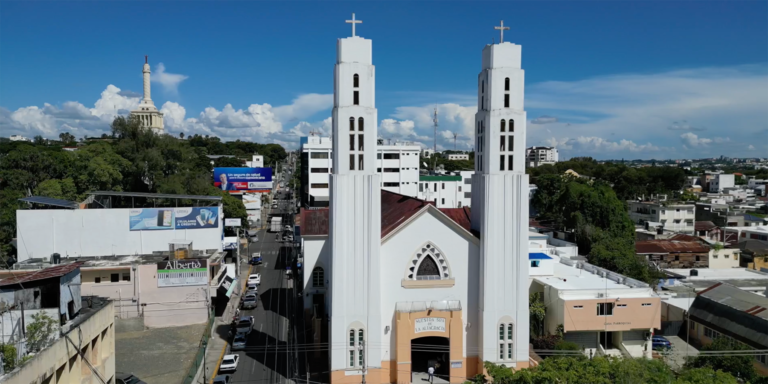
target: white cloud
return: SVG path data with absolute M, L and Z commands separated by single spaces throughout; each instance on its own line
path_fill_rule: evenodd
M 185 75 L 166 72 L 165 66 L 161 61 L 156 67 L 155 71 L 152 72 L 150 76 L 152 82 L 159 83 L 165 92 L 174 95 L 178 93 L 178 87 L 180 83 L 189 78 L 189 77 Z
M 531 121 L 532 124 L 549 124 L 558 122 L 558 118 L 556 117 L 548 116 L 544 115 L 546 116 L 541 116 L 532 120 Z
M 712 139 L 708 138 L 700 137 L 690 132 L 688 132 L 681 135 L 680 136 L 684 143 L 690 146 L 695 147 L 705 147 L 712 143 L 721 144 L 727 143 L 731 141 L 728 137 L 723 138 L 721 137 L 716 137 Z
M 432 147 L 434 131 L 434 108 L 438 109 L 438 127 L 440 131 L 437 138 L 439 149 L 454 149 L 453 132 L 458 134 L 457 149 L 471 150 L 474 142 L 474 116 L 477 111 L 477 106 L 464 106 L 454 103 L 445 103 L 444 104 L 417 106 L 405 106 L 396 108 L 392 116 L 404 122 L 408 121 L 413 124 L 410 130 L 400 130 L 399 132 L 406 135 L 391 138 L 418 142 L 427 147 Z M 386 119 L 380 124 L 380 131 L 386 131 L 385 125 Z
M 558 139 L 552 138 L 545 140 L 546 144 L 562 150 L 572 150 L 577 153 L 588 152 L 614 152 L 627 151 L 635 153 L 644 152 L 655 152 L 660 150 L 660 148 L 650 143 L 642 144 L 638 144 L 630 140 L 623 139 L 618 141 L 612 141 L 597 137 L 587 137 L 581 136 L 574 138 L 562 138 Z
M 303 94 L 293 100 L 291 104 L 283 106 L 275 107 L 273 113 L 281 121 L 291 121 L 305 119 L 313 115 L 318 112 L 330 109 L 333 105 L 333 94 L 319 94 L 313 93 L 311 94 Z
M 752 145 L 750 145 L 746 148 L 749 150 L 755 150 L 755 147 Z

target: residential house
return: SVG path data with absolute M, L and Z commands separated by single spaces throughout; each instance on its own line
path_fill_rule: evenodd
M 647 222 L 661 223 L 665 230 L 694 235 L 694 223 L 696 220 L 696 206 L 692 204 L 670 203 L 659 201 L 635 201 L 631 200 L 626 203 L 628 203 L 630 219 L 635 223 L 641 225 Z

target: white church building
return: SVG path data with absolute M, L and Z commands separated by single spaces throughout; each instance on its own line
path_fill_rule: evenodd
M 514 368 L 529 367 L 529 329 L 528 178 L 525 172 L 526 113 L 524 109 L 524 73 L 521 67 L 521 46 L 506 42 L 484 46 L 478 80 L 478 111 L 475 118 L 476 168 L 472 180 L 472 208 L 436 208 L 433 203 L 381 189 L 376 164 L 377 112 L 375 105 L 375 69 L 372 59 L 372 41 L 355 35 L 353 16 L 353 36 L 338 40 L 334 73 L 333 146 L 329 209 L 301 210 L 305 312 L 327 327 L 331 383 L 360 383 L 364 374 L 366 383 L 412 383 L 412 372 L 425 372 L 428 366 L 437 366 L 437 374 L 449 378 L 451 383 L 461 383 L 483 371 L 484 360 Z

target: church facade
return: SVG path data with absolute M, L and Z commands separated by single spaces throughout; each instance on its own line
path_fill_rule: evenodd
M 434 203 L 382 190 L 376 168 L 377 111 L 375 105 L 375 68 L 372 61 L 372 41 L 355 35 L 337 41 L 337 60 L 334 72 L 333 142 L 333 172 L 330 179 L 330 208 L 301 211 L 305 315 L 319 330 L 314 341 L 328 347 L 332 383 L 360 383 L 364 374 L 366 383 L 412 383 L 415 374 L 433 367 L 438 375 L 454 383 L 462 383 L 483 371 L 484 360 L 514 368 L 527 368 L 529 363 L 528 338 L 528 179 L 525 173 L 525 112 L 523 108 L 524 81 L 520 46 L 509 43 L 488 45 L 482 50 L 481 70 L 478 76 L 478 105 L 475 134 L 476 167 L 473 182 L 472 208 L 436 208 Z

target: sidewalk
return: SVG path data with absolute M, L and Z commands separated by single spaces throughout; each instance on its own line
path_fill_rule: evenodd
M 215 318 L 211 334 L 211 338 L 208 343 L 205 356 L 205 361 L 204 366 L 205 372 L 199 372 L 195 382 L 197 384 L 210 384 L 218 371 L 218 367 L 224 354 L 229 351 L 229 345 L 228 334 L 231 322 L 236 309 L 239 307 L 240 299 L 250 272 L 250 265 L 241 263 L 241 270 L 238 282 L 242 282 L 240 289 L 235 289 L 232 293 L 227 307 L 223 315 Z M 248 266 L 248 268 L 243 267 Z

